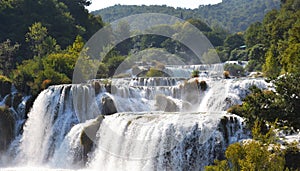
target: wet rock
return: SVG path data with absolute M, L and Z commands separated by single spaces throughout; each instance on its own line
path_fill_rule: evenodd
M 118 112 L 117 111 L 117 110 L 114 102 L 112 98 L 108 96 L 106 96 L 102 98 L 102 105 L 101 114 L 104 115 L 111 115 Z
M 10 94 L 12 85 L 12 83 L 8 81 L 2 80 L 0 80 L 0 93 L 1 97 L 5 97 L 3 96 Z
M 18 93 L 13 93 L 15 94 L 9 94 L 7 97 L 5 101 L 5 105 L 8 107 L 12 107 L 16 110 L 17 109 L 19 104 L 22 102 L 22 98 L 23 98 L 22 94 Z
M 160 94 L 156 96 L 156 104 L 155 104 L 158 110 L 160 110 L 166 112 L 178 112 L 179 110 L 179 108 L 175 102 L 171 99 L 165 96 L 165 95 Z
M 184 101 L 182 103 L 182 110 L 185 111 L 191 111 L 193 109 L 193 105 L 191 103 Z
M 0 152 L 2 151 L 6 151 L 9 146 L 9 145 L 14 138 L 15 137 L 14 133 L 15 127 L 15 120 L 12 114 L 8 108 L 0 108 Z
M 88 153 L 91 152 L 95 144 L 96 140 L 96 134 L 99 128 L 102 121 L 103 121 L 104 117 L 103 115 L 99 115 L 97 119 L 88 126 L 84 127 L 80 137 L 80 142 L 83 147 L 83 158 L 86 163 L 88 159 Z

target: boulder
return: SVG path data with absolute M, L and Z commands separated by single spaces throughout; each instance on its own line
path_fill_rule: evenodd
M 158 94 L 157 96 L 156 94 L 156 104 L 155 104 L 158 110 L 160 110 L 166 112 L 178 112 L 179 110 L 179 108 L 175 102 L 171 99 L 162 94 Z
M 15 127 L 15 120 L 12 113 L 11 113 L 9 109 L 5 107 L 6 108 L 0 108 L 0 152 L 2 151 L 6 151 L 9 146 L 11 142 L 14 138 L 15 137 L 14 133 Z
M 0 96 L 3 97 L 9 94 L 10 94 L 11 90 L 12 84 L 10 81 L 2 80 L 0 80 Z
M 101 114 L 104 115 L 111 115 L 118 112 L 117 111 L 117 110 L 114 102 L 112 98 L 108 96 L 106 96 L 102 98 L 102 105 Z
M 91 152 L 95 144 L 96 140 L 96 134 L 100 126 L 102 121 L 103 121 L 104 117 L 103 115 L 99 115 L 97 119 L 89 125 L 83 128 L 80 138 L 80 142 L 83 147 L 83 158 L 86 163 L 88 158 L 88 153 Z

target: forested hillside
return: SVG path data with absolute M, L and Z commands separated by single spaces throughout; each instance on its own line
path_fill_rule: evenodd
M 85 39 L 87 39 L 103 26 L 103 24 L 100 17 L 95 17 L 89 13 L 85 8 L 90 2 L 86 0 L 74 0 L 72 1 L 66 0 L 5 0 L 0 2 L 0 18 L 1 22 L 0 27 L 0 42 L 4 42 L 8 39 L 13 43 L 18 43 L 20 46 L 18 52 L 17 59 L 13 59 L 12 63 L 20 62 L 24 59 L 32 58 L 34 54 L 29 50 L 33 42 L 28 42 L 29 39 L 26 40 L 26 34 L 29 30 L 27 29 L 35 23 L 40 22 L 46 29 L 41 37 L 36 37 L 34 41 L 39 42 L 42 37 L 50 36 L 47 40 L 47 44 L 50 46 L 58 45 L 62 48 L 64 48 L 71 44 L 75 39 L 77 35 L 81 35 Z
M 252 23 L 258 21 L 262 21 L 265 14 L 269 11 L 273 9 L 278 9 L 280 5 L 280 0 L 223 0 L 223 2 L 215 5 L 210 5 L 195 7 L 195 9 L 190 9 L 176 8 L 165 6 L 159 6 L 155 5 L 151 6 L 121 5 L 117 5 L 103 9 L 95 11 L 92 13 L 101 16 L 105 22 L 110 22 L 120 18 L 135 14 L 151 12 L 152 13 L 163 13 L 175 16 L 183 19 L 198 18 L 202 18 L 202 20 L 207 22 L 211 27 L 220 26 L 232 32 L 244 31 Z

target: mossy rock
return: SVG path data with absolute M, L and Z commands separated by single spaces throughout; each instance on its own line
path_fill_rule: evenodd
M 96 134 L 99 128 L 102 121 L 103 121 L 104 117 L 103 115 L 99 115 L 97 119 L 88 126 L 84 127 L 81 134 L 80 138 L 80 142 L 83 147 L 83 158 L 85 162 L 87 161 L 88 157 L 88 153 L 91 152 L 95 144 L 93 143 L 96 142 Z
M 10 111 L 7 107 L 2 107 L 4 108 L 0 108 L 0 145 L 0 151 L 6 151 L 9 146 L 11 142 L 14 138 L 15 137 L 14 133 L 15 127 L 15 120 L 12 113 Z

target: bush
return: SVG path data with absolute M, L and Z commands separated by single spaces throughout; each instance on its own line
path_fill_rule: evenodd
M 225 71 L 224 70 L 223 75 L 225 79 L 230 79 L 230 75 L 229 71 Z
M 265 136 L 268 135 L 274 135 L 273 128 L 265 135 L 261 135 L 257 132 L 259 132 L 259 126 L 257 123 L 251 132 L 256 132 L 255 137 L 264 138 L 264 141 L 248 140 L 242 143 L 238 143 L 232 144 L 228 147 L 225 153 L 226 159 L 222 161 L 215 161 L 215 165 L 206 167 L 205 170 L 212 171 L 217 171 L 221 170 L 228 171 L 232 170 L 236 171 L 241 170 L 265 170 L 269 171 L 278 170 L 284 170 L 285 164 L 284 151 L 282 151 L 279 144 L 275 144 L 273 140 L 274 136 Z
M 229 111 L 238 115 L 246 118 L 246 121 L 250 127 L 253 126 L 254 122 L 256 119 L 268 121 L 273 123 L 278 117 L 278 122 L 283 126 L 290 126 L 295 129 L 299 129 L 300 127 L 299 113 L 300 109 L 300 87 L 297 85 L 300 85 L 300 80 L 299 78 L 300 74 L 287 74 L 273 81 L 275 87 L 276 93 L 272 91 L 266 90 L 261 90 L 256 87 L 250 87 L 251 93 L 243 101 L 242 106 L 233 106 Z
M 5 82 L 12 83 L 12 82 L 8 77 L 1 75 L 0 76 L 0 81 L 1 83 Z
M 163 77 L 164 76 L 164 72 L 162 72 L 162 71 L 155 68 L 150 68 L 150 70 L 146 73 L 146 77 Z
M 199 75 L 200 71 L 198 70 L 193 70 L 191 74 L 191 76 L 192 78 L 199 77 Z

